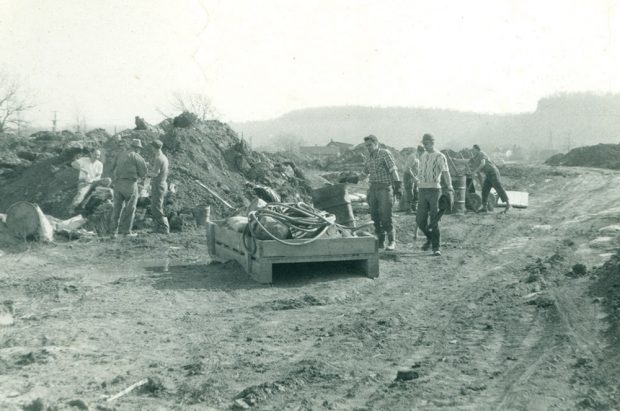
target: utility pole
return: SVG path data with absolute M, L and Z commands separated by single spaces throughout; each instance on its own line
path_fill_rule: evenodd
M 53 111 L 54 115 L 54 118 L 52 119 L 53 127 L 52 131 L 55 133 L 56 132 L 57 120 L 57 111 Z
M 553 149 L 553 132 L 551 131 L 549 131 L 549 148 L 552 149 Z

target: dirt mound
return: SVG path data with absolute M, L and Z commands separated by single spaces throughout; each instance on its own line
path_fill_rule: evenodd
M 114 158 L 134 138 L 140 138 L 146 147 L 142 152 L 146 160 L 150 161 L 151 151 L 150 143 L 159 138 L 165 143 L 163 150 L 170 160 L 169 184 L 174 184 L 175 191 L 168 196 L 167 207 L 169 212 L 181 212 L 199 205 L 211 205 L 213 215 L 218 216 L 227 212 L 225 206 L 196 182 L 198 180 L 234 206 L 246 205 L 253 196 L 244 183 L 249 181 L 271 187 L 281 195 L 284 201 L 295 201 L 298 195 L 306 199 L 311 189 L 301 171 L 291 162 L 281 158 L 275 161 L 260 153 L 252 151 L 227 125 L 217 121 L 197 121 L 187 128 L 170 127 L 164 134 L 161 128 L 154 130 L 125 130 L 113 136 L 101 129 L 92 130 L 85 135 L 66 132 L 59 133 L 43 132 L 37 133 L 22 141 L 5 137 L 0 144 L 8 149 L 3 151 L 6 165 L 0 175 L 0 211 L 4 210 L 17 201 L 29 201 L 38 203 L 44 212 L 59 218 L 70 217 L 69 206 L 75 194 L 78 172 L 70 167 L 71 160 L 85 153 L 86 148 L 102 147 L 103 177 L 110 176 Z
M 565 154 L 556 154 L 546 160 L 544 164 L 555 166 L 577 166 L 603 168 L 609 169 L 620 170 L 620 144 L 599 144 L 594 146 L 579 147 L 571 150 Z

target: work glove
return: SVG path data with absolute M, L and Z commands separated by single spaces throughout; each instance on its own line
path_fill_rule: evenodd
M 442 192 L 440 199 L 440 208 L 445 208 L 446 212 L 450 212 L 453 210 L 454 204 L 454 191 L 451 189 L 443 189 Z
M 355 175 L 351 175 L 347 176 L 344 176 L 339 178 L 338 182 L 341 183 L 359 184 L 359 176 Z
M 402 182 L 400 181 L 393 181 L 392 185 L 393 187 L 394 196 L 395 196 L 397 200 L 400 200 L 402 196 L 403 192 L 402 186 Z

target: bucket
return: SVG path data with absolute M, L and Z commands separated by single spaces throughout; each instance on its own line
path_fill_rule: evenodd
M 210 222 L 210 206 L 201 205 L 194 207 L 193 212 L 193 213 L 195 220 L 197 226 L 202 226 L 206 225 L 209 220 Z
M 326 211 L 335 215 L 336 219 L 336 223 L 343 225 L 354 227 L 354 216 L 347 190 L 346 184 L 337 184 L 313 190 L 311 194 L 314 206 L 319 209 Z
M 452 210 L 452 214 L 465 214 L 466 192 L 466 175 L 457 175 L 453 180 L 453 186 L 455 193 L 454 205 Z
M 22 239 L 37 239 L 41 241 L 52 241 L 53 237 L 53 228 L 37 204 L 22 201 L 12 204 L 7 211 L 6 224 L 10 233 L 16 237 Z
M 6 224 L 9 231 L 17 238 L 24 239 L 34 237 L 38 234 L 39 224 L 39 218 L 34 204 L 24 201 L 20 201 L 10 206 L 7 212 Z

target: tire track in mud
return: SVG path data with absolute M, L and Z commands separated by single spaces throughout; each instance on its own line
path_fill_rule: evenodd
M 559 273 L 556 271 L 549 274 L 544 273 L 539 278 L 544 291 L 550 300 L 551 304 L 546 310 L 547 316 L 541 320 L 545 323 L 542 336 L 539 341 L 543 344 L 539 344 L 541 351 L 540 355 L 535 354 L 537 350 L 530 350 L 531 355 L 527 362 L 511 372 L 518 378 L 512 378 L 495 409 L 511 408 L 511 404 L 515 403 L 522 404 L 515 393 L 520 386 L 526 385 L 535 373 L 541 368 L 541 364 L 553 353 L 557 350 L 567 351 L 567 358 L 573 358 L 575 352 L 586 355 L 589 359 L 601 354 L 596 340 L 590 333 L 587 337 L 581 334 L 588 331 L 584 329 L 581 333 L 571 317 L 571 311 L 565 307 L 578 306 L 578 302 L 567 296 L 561 295 L 558 288 L 548 282 L 545 276 Z M 578 208 L 603 208 L 613 206 L 613 201 L 601 201 L 592 197 L 591 192 L 604 192 L 617 185 L 609 181 L 600 181 L 600 175 L 588 175 L 587 182 L 594 187 L 586 193 L 575 189 L 575 184 L 566 183 L 560 191 L 565 192 L 566 187 L 572 187 L 572 192 L 580 194 L 571 196 L 572 201 L 567 202 L 564 198 L 552 199 L 544 203 L 558 205 L 563 205 L 566 211 Z M 547 211 L 542 215 L 547 218 L 555 219 L 559 216 L 567 214 L 555 207 L 551 211 L 545 207 L 540 207 L 539 210 Z M 543 346 L 546 341 L 550 341 L 559 335 L 566 337 L 553 347 Z M 567 233 L 559 232 L 558 237 L 564 237 Z M 568 366 L 568 360 L 564 359 L 564 364 Z
M 449 301 L 437 301 L 437 306 L 427 308 L 434 324 L 425 340 L 434 342 L 431 351 L 422 362 L 432 370 L 424 371 L 425 375 L 420 385 L 412 387 L 413 391 L 403 393 L 404 397 L 413 397 L 397 405 L 389 402 L 386 404 L 382 403 L 384 399 L 389 399 L 385 392 L 385 387 L 379 389 L 370 397 L 367 405 L 373 408 L 390 408 L 394 409 L 428 405 L 424 401 L 434 402 L 438 406 L 458 406 L 458 402 L 450 402 L 447 398 L 459 397 L 459 386 L 464 379 L 454 373 L 446 363 L 451 360 L 457 362 L 456 366 L 466 371 L 466 367 L 477 360 L 470 355 L 468 346 L 481 346 L 487 344 L 490 337 L 488 332 L 477 328 L 471 329 L 472 323 L 481 322 L 477 311 L 468 318 L 464 313 L 478 310 L 471 310 L 467 307 L 473 301 L 479 301 L 482 290 L 489 288 L 489 277 L 495 275 L 495 270 L 488 270 L 489 261 L 495 264 L 501 263 L 500 256 L 487 254 L 476 244 L 479 238 L 484 237 L 499 244 L 502 233 L 494 224 L 483 223 L 475 226 L 462 240 L 462 249 L 453 248 L 447 252 L 460 262 L 474 253 L 473 261 L 467 262 L 467 273 L 471 274 L 477 271 L 478 275 L 462 276 L 449 271 L 434 281 L 451 283 L 455 278 L 459 281 L 451 287 L 453 291 Z M 427 387 L 430 382 L 452 392 L 436 399 L 435 390 Z M 440 320 L 434 313 L 450 313 Z M 470 390 L 485 389 L 480 386 L 468 386 Z M 455 340 L 453 336 L 458 336 L 460 341 Z M 464 342 L 465 348 L 459 348 Z M 418 401 L 420 397 L 424 398 L 422 402 Z M 410 356 L 416 356 L 414 351 Z M 465 362 L 459 365 L 458 361 Z
M 506 345 L 506 341 L 515 340 L 512 345 L 518 346 L 519 358 L 518 364 L 510 368 L 508 375 L 502 378 L 503 386 L 497 398 L 488 398 L 487 405 L 495 403 L 494 407 L 500 409 L 523 404 L 519 400 L 521 387 L 531 385 L 529 381 L 549 359 L 549 355 L 565 345 L 565 341 L 554 342 L 556 335 L 570 334 L 577 338 L 577 334 L 556 299 L 554 306 L 546 310 L 544 316 L 537 313 L 524 330 L 505 331 L 496 345 Z M 481 274 L 468 282 L 463 292 L 453 295 L 449 304 L 471 300 L 480 295 L 480 288 L 489 286 L 489 277 L 495 271 L 499 272 L 508 267 L 508 273 L 518 278 L 523 269 L 517 266 L 525 266 L 525 256 L 530 254 L 535 255 L 542 249 L 552 250 L 559 240 L 553 236 L 537 238 L 517 244 L 520 250 L 513 250 L 508 256 L 510 261 L 501 261 L 507 257 L 502 255 L 502 237 L 509 237 L 513 233 L 506 229 L 500 230 L 495 227 L 484 224 L 473 229 L 462 246 L 465 249 L 474 250 L 478 256 L 477 267 Z M 469 333 L 472 339 L 480 338 L 474 330 L 459 330 L 458 324 L 463 322 L 462 306 L 457 306 L 451 311 L 450 318 L 436 326 L 444 331 L 438 333 L 434 339 L 440 341 L 448 339 L 450 334 L 460 334 L 456 330 L 460 331 L 462 335 Z M 536 223 L 549 217 L 554 211 L 542 205 L 537 211 L 543 211 L 542 216 L 531 213 L 525 223 Z M 480 235 L 490 235 L 487 244 L 495 244 L 494 250 L 486 250 L 476 245 L 474 240 Z M 453 349 L 444 343 L 442 347 L 438 347 L 429 357 L 442 358 Z M 441 377 L 446 371 L 436 365 L 428 377 L 431 381 Z M 375 406 L 381 402 L 378 397 L 382 395 L 378 392 L 369 400 L 368 405 Z M 493 270 L 487 268 L 489 261 L 501 264 Z M 491 339 L 482 337 L 478 342 L 479 347 Z M 533 344 L 531 341 L 532 335 L 540 335 Z M 501 365 L 501 356 L 498 351 L 497 360 Z M 545 288 L 552 289 L 549 285 L 542 284 Z M 472 271 L 470 260 L 468 271 Z M 564 317 L 559 326 L 557 322 Z M 436 405 L 446 405 L 440 402 Z M 516 298 L 515 303 L 521 302 Z M 492 252 L 499 249 L 499 253 Z M 551 315 L 551 310 L 556 313 Z M 494 234 L 489 232 L 495 230 Z

